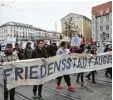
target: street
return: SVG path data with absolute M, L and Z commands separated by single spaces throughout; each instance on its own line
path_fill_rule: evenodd
M 60 100 L 112 100 L 112 37 L 112 1 L 99 0 L 81 1 L 80 0 L 76 1 L 44 1 L 32 0 L 28 1 L 20 0 L 13 1 L 9 0 L 1 0 L 0 3 L 0 40 L 0 100 L 4 100 L 5 96 L 7 100 L 39 100 L 39 99 L 33 99 L 33 96 L 42 100 Z M 38 89 L 37 86 L 32 85 L 38 85 L 43 84 Z M 6 89 L 12 89 L 11 92 Z M 64 75 L 65 78 L 59 77 Z M 2 71 L 4 73 L 4 79 Z M 69 74 L 71 74 L 69 78 Z M 91 71 L 91 73 L 88 72 Z
M 52 80 L 44 84 L 43 90 L 43 94 L 42 92 L 44 98 L 46 99 L 44 100 L 112 100 L 112 80 L 104 75 L 104 70 L 100 71 L 98 71 L 96 75 L 96 80 L 97 84 L 92 84 L 91 81 L 87 80 L 87 78 L 85 77 L 87 73 L 85 73 L 84 78 L 84 87 L 81 87 L 79 83 L 78 85 L 76 82 L 76 76 L 72 75 L 71 74 L 71 79 L 72 85 L 76 86 L 76 90 L 72 92 L 67 90 L 67 88 L 66 84 L 63 79 L 62 82 L 63 89 L 61 90 L 57 90 L 56 87 L 56 80 Z M 32 86 L 18 86 L 20 87 L 16 87 L 16 91 L 20 96 L 17 95 L 15 96 L 16 100 L 28 100 L 32 100 L 32 95 L 33 97 L 32 90 Z M 3 100 L 3 90 L 4 89 L 0 88 L 0 98 L 1 98 L 0 100 Z M 2 79 L 1 78 L 0 83 L 2 83 Z M 23 96 L 23 99 L 22 98 Z

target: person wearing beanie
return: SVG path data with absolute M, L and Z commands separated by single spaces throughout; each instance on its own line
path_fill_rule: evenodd
M 18 60 L 18 56 L 17 56 L 16 52 L 13 52 L 13 48 L 12 44 L 9 43 L 7 44 L 6 45 L 5 51 L 1 53 L 0 60 L 0 64 L 2 67 L 2 63 L 7 62 L 15 61 Z M 4 100 L 8 100 L 8 95 L 10 92 L 10 100 L 15 100 L 14 95 L 15 97 L 15 88 L 12 88 L 12 89 L 8 91 L 7 87 L 6 86 L 6 82 L 7 82 L 5 78 L 4 79 Z

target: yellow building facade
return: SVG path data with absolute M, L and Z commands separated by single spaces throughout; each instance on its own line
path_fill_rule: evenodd
M 92 23 L 90 19 L 84 16 L 83 17 L 83 35 L 87 41 L 90 41 L 92 38 Z
M 90 19 L 82 15 L 77 14 L 73 13 L 71 13 L 61 19 L 61 30 L 62 34 L 65 35 L 65 34 L 62 33 L 65 33 L 65 31 L 68 31 L 68 28 L 66 27 L 70 27 L 70 29 L 73 33 L 72 36 L 77 36 L 75 35 L 82 36 L 80 35 L 84 36 L 87 41 L 91 40 L 92 36 L 92 24 Z M 67 22 L 67 26 L 66 24 Z

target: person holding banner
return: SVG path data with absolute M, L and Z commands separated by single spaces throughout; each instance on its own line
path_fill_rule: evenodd
M 58 55 L 59 54 L 67 53 L 66 48 L 66 42 L 64 41 L 62 41 L 60 45 L 60 48 L 58 49 L 56 54 Z M 75 87 L 73 86 L 71 86 L 70 77 L 69 75 L 63 75 L 64 79 L 68 86 L 68 90 L 71 91 L 75 90 Z M 61 76 L 57 78 L 57 84 L 56 88 L 58 89 L 62 89 L 62 86 L 59 84 L 61 84 L 62 76 Z
M 7 62 L 15 61 L 18 60 L 18 57 L 16 52 L 13 52 L 13 48 L 12 44 L 7 44 L 6 47 L 5 51 L 1 53 L 0 58 L 0 62 L 2 66 L 2 63 Z M 10 92 L 10 100 L 15 100 L 14 95 L 15 97 L 15 88 L 12 89 L 8 91 L 7 87 L 6 86 L 7 80 L 4 76 L 4 100 L 8 100 L 8 92 Z M 5 73 L 4 72 L 4 74 L 5 74 Z
M 105 74 L 108 78 L 110 73 L 110 78 L 112 78 L 112 67 L 110 68 L 106 68 Z M 104 52 L 107 52 L 112 51 L 112 46 L 111 46 L 108 44 L 107 43 L 105 50 L 104 48 Z
M 85 48 L 86 41 L 84 37 L 83 36 L 82 40 L 78 38 L 78 40 L 76 37 L 75 39 L 77 39 L 77 41 L 73 41 L 72 39 L 72 43 L 73 45 L 74 43 L 74 47 L 72 44 L 72 47 L 70 50 L 71 53 L 83 53 Z M 76 81 L 78 83 L 80 83 L 79 78 L 81 75 L 81 85 L 83 88 L 83 77 L 84 73 L 78 73 Z M 73 38 L 73 39 L 74 39 L 74 38 Z
M 37 42 L 37 46 L 36 47 L 33 51 L 31 57 L 32 58 L 47 58 L 48 56 L 46 49 L 44 47 L 44 40 L 38 40 Z M 37 89 L 37 85 L 34 85 L 33 88 L 33 95 L 34 93 L 33 99 L 37 99 L 37 98 L 40 100 L 44 100 L 42 96 L 42 87 L 43 85 L 42 84 L 38 86 L 38 97 L 36 95 Z
M 95 84 L 96 84 L 95 79 L 95 72 L 97 71 L 92 71 L 86 76 L 90 81 L 90 77 L 92 74 L 92 83 Z M 91 46 L 91 51 L 87 53 L 90 53 L 94 55 L 96 55 L 97 47 L 94 45 Z
M 78 73 L 76 81 L 78 83 L 80 83 L 79 80 L 80 75 L 81 77 L 81 85 L 83 88 L 84 82 L 83 81 L 83 77 L 84 73 Z M 74 53 L 83 53 L 84 52 L 85 44 L 83 42 L 78 49 L 77 47 L 77 51 Z

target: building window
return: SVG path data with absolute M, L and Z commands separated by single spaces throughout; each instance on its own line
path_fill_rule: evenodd
M 104 30 L 103 29 L 103 26 L 100 26 L 100 31 Z
M 106 29 L 109 29 L 109 25 L 106 25 Z
M 106 34 L 106 38 L 109 39 L 109 34 Z
M 103 17 L 100 17 L 100 21 L 102 24 L 103 20 Z

